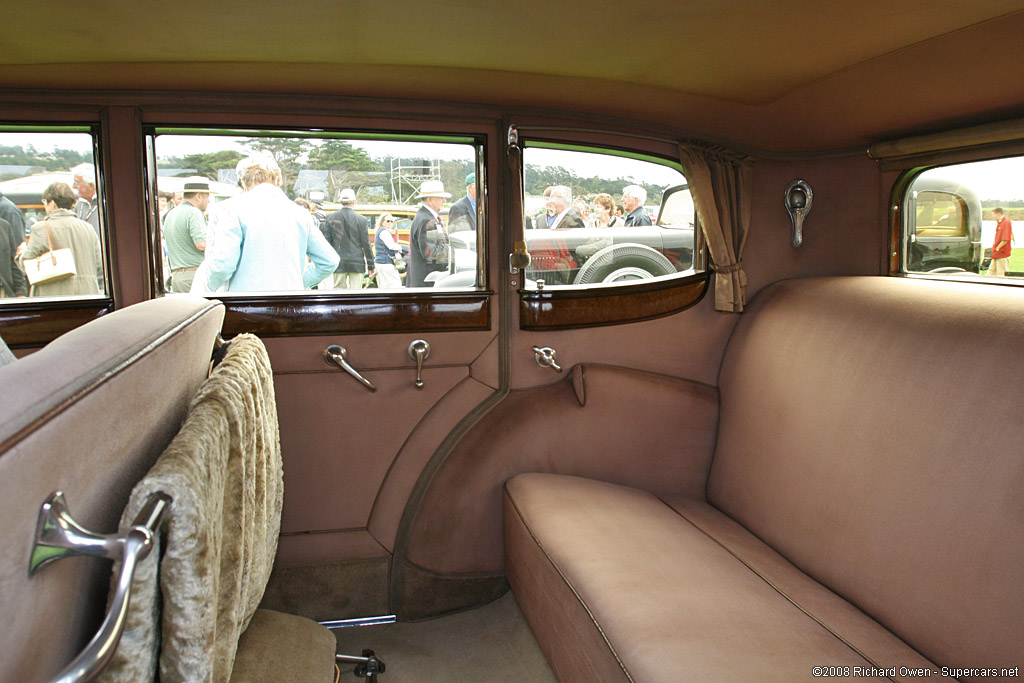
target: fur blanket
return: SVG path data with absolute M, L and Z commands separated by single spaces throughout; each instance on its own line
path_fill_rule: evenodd
M 126 529 L 150 495 L 160 490 L 174 498 L 164 521 L 162 544 L 143 561 L 136 574 L 126 629 L 113 659 L 100 680 L 121 682 L 154 681 L 158 662 L 161 682 L 223 682 L 230 678 L 238 641 L 262 598 L 277 549 L 283 499 L 283 475 L 272 373 L 265 347 L 254 335 L 240 335 L 232 341 L 225 357 L 193 398 L 183 427 L 147 475 L 134 488 L 120 525 Z

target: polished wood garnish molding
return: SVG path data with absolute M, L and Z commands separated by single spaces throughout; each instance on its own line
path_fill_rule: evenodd
M 231 297 L 223 299 L 226 311 L 223 327 L 226 336 L 248 332 L 264 337 L 427 331 L 453 331 L 486 330 L 490 327 L 490 292 L 460 292 L 454 293 L 356 295 Z
M 51 303 L 23 303 L 24 299 L 15 304 L 0 307 L 0 334 L 9 347 L 16 348 L 27 348 L 40 347 L 69 331 L 114 310 L 113 302 L 109 299 L 103 300 L 92 299 L 85 302 L 62 301 L 57 304 Z
M 526 330 L 549 330 L 622 324 L 652 319 L 672 314 L 694 305 L 701 300 L 709 287 L 710 271 L 684 278 L 604 287 L 554 290 L 520 290 L 520 328 Z

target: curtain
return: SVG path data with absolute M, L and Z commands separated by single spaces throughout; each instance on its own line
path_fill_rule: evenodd
M 691 191 L 697 215 L 713 261 L 715 274 L 715 310 L 739 313 L 744 309 L 746 280 L 742 258 L 750 220 L 753 178 L 753 164 L 750 158 L 725 149 L 702 143 L 690 142 L 680 144 L 680 160 Z

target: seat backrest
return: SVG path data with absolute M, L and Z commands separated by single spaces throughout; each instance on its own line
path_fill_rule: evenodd
M 103 617 L 110 580 L 111 563 L 90 558 L 74 558 L 48 565 L 30 579 L 28 569 L 37 516 L 42 502 L 52 491 L 63 490 L 74 518 L 86 528 L 99 532 L 114 532 L 133 485 L 145 473 L 178 430 L 192 395 L 206 376 L 215 339 L 223 320 L 223 305 L 196 297 L 178 296 L 143 302 L 110 314 L 66 334 L 40 350 L 0 370 L 0 545 L 0 612 L 7 626 L 0 630 L 0 681 L 48 681 L 73 659 L 95 633 Z
M 734 518 L 806 572 L 861 608 L 936 663 L 1016 661 L 1024 638 L 1024 458 L 1024 424 L 1019 393 L 1024 384 L 1024 290 L 999 286 L 883 277 L 788 280 L 763 290 L 744 314 L 727 348 L 720 379 L 721 403 L 720 432 L 709 480 L 709 501 Z

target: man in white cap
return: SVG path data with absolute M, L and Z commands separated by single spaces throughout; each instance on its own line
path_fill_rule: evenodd
M 357 198 L 353 190 L 347 188 L 342 190 L 339 198 L 342 208 L 327 217 L 327 227 L 325 231 L 329 242 L 341 258 L 334 276 L 334 287 L 340 289 L 361 289 L 369 263 L 369 273 L 373 275 L 374 254 L 371 250 L 368 236 L 369 224 L 366 218 L 356 213 L 353 207 Z
M 178 293 L 189 293 L 197 269 L 203 261 L 206 244 L 207 221 L 204 214 L 209 204 L 209 182 L 202 178 L 194 178 L 186 181 L 183 187 L 183 202 L 168 212 L 164 224 L 164 236 L 166 243 L 168 262 L 171 272 L 171 291 Z
M 299 290 L 315 286 L 334 271 L 340 259 L 315 224 L 309 211 L 291 202 L 280 188 L 282 177 L 279 166 L 270 155 L 257 154 L 241 160 L 236 166 L 236 172 L 244 193 L 218 205 L 218 217 L 216 238 L 206 256 L 205 267 L 209 268 L 205 287 L 212 292 L 225 284 L 228 292 L 277 291 Z
M 73 187 L 78 194 L 78 200 L 75 206 L 74 210 L 78 218 L 87 222 L 94 228 L 98 237 L 102 240 L 99 221 L 95 165 L 88 163 L 82 163 L 71 169 L 73 181 Z
M 445 202 L 451 195 L 444 191 L 443 183 L 439 180 L 427 180 L 422 183 L 417 198 L 422 199 L 422 204 L 414 218 L 410 231 L 410 248 L 409 278 L 411 287 L 420 287 L 429 286 L 425 279 L 430 272 L 446 270 L 448 263 L 448 238 L 440 218 L 439 213 Z
M 647 198 L 647 192 L 644 188 L 637 185 L 629 185 L 622 190 L 622 202 L 627 214 L 625 218 L 625 227 L 642 226 L 648 226 L 652 225 L 652 221 L 646 212 L 643 206 Z

